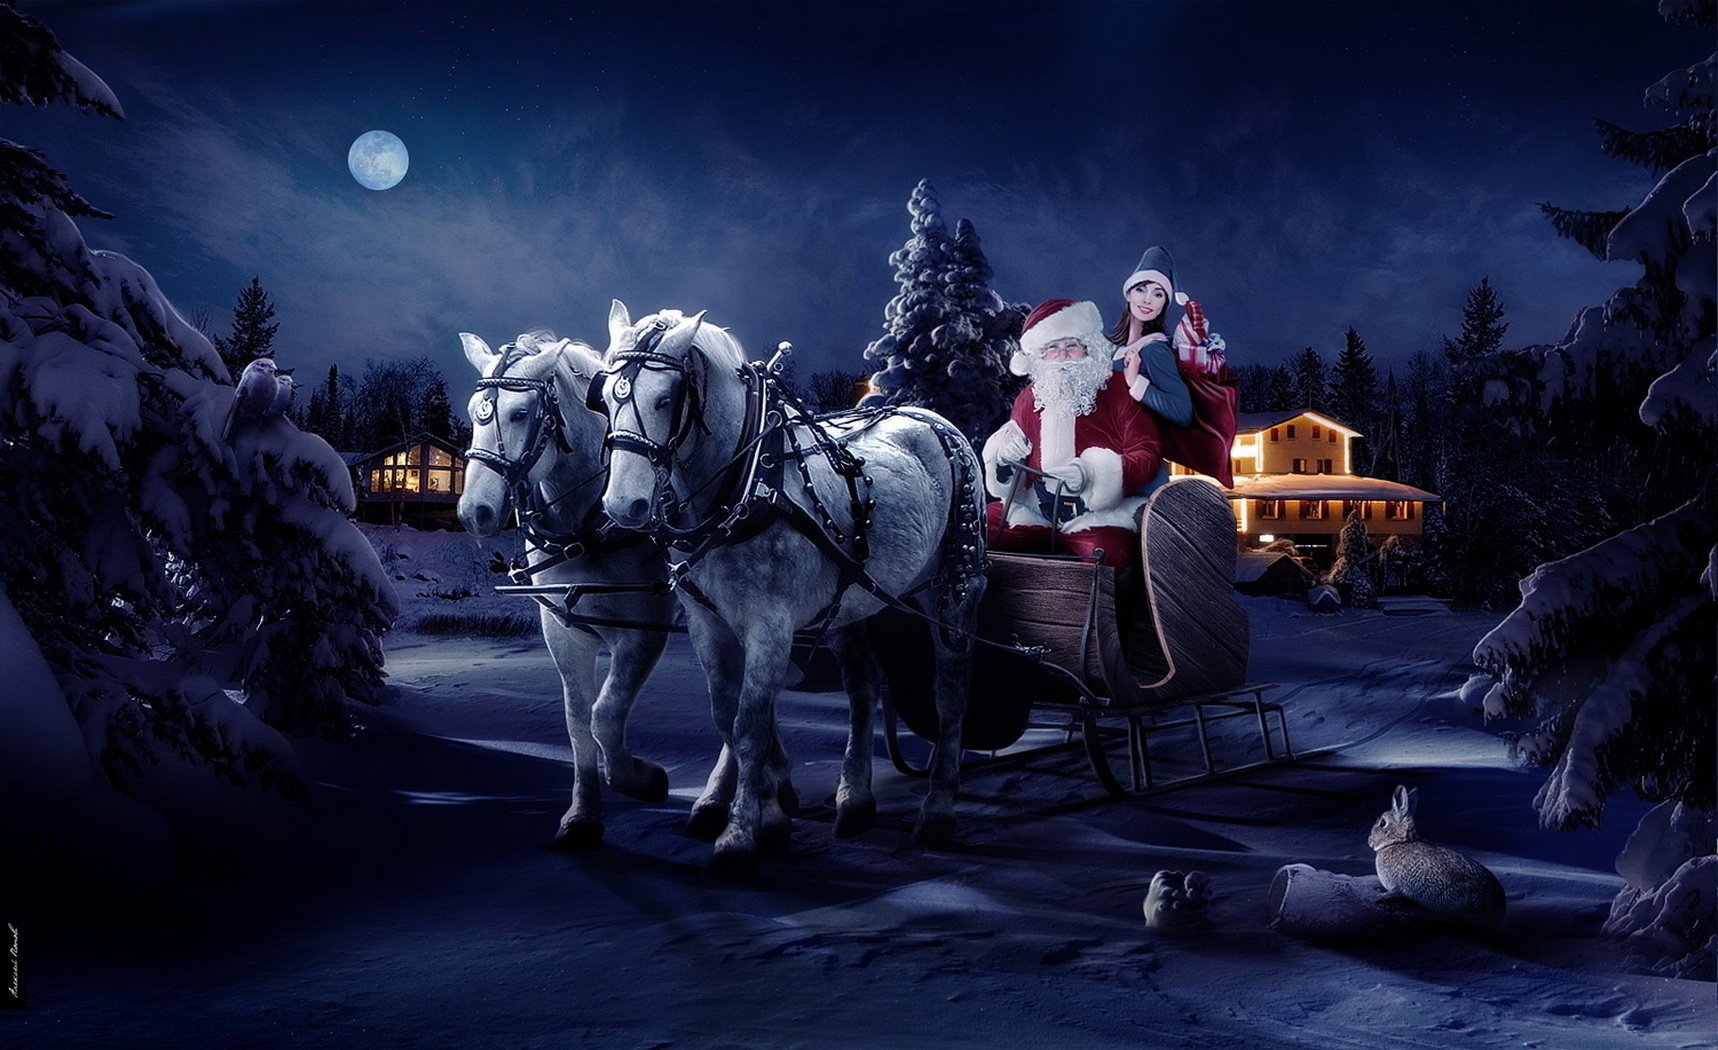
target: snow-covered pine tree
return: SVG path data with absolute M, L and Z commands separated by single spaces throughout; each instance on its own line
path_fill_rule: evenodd
M 273 356 L 273 341 L 280 324 L 273 321 L 274 308 L 265 289 L 261 286 L 259 277 L 253 275 L 250 284 L 239 292 L 234 304 L 231 331 L 227 336 L 216 336 L 214 343 L 230 373 L 237 377 L 248 363 L 258 357 Z
M 379 638 L 394 613 L 394 595 L 371 548 L 346 518 L 355 503 L 345 467 L 329 447 L 280 418 L 240 430 L 231 449 L 219 439 L 234 387 L 209 342 L 182 320 L 145 270 L 117 253 L 89 250 L 68 211 L 90 213 L 37 152 L 0 142 L 0 211 L 11 217 L 0 231 L 0 648 L 7 670 L 34 668 L 23 687 L 9 678 L 0 764 L 8 820 L 24 820 L 29 834 L 51 835 L 54 821 L 31 824 L 12 803 L 19 795 L 62 808 L 69 801 L 39 787 L 51 782 L 85 791 L 101 780 L 146 800 L 154 798 L 152 766 L 185 762 L 236 783 L 303 792 L 291 749 L 267 723 L 300 732 L 344 733 L 349 724 L 344 701 L 372 699 L 382 680 Z M 57 101 L 117 116 L 120 107 L 102 81 L 62 52 L 46 27 L 0 2 L 0 97 L 40 104 Z M 248 702 L 235 704 L 221 689 L 227 682 L 242 685 Z M 63 748 L 69 730 L 82 755 Z
M 1612 212 L 1551 214 L 1559 231 L 1603 250 L 1603 258 L 1641 263 L 1642 278 L 1580 315 L 1569 337 L 1545 358 L 1551 394 L 1576 383 L 1600 354 L 1651 362 L 1661 373 L 1638 408 L 1640 418 L 1664 443 L 1696 449 L 1700 469 L 1665 472 L 1648 489 L 1648 503 L 1678 501 L 1654 518 L 1537 570 L 1521 584 L 1521 604 L 1477 645 L 1473 658 L 1482 670 L 1463 692 L 1483 695 L 1487 716 L 1528 719 L 1530 726 L 1510 739 L 1516 760 L 1553 770 L 1534 801 L 1543 825 L 1559 829 L 1599 825 L 1609 794 L 1628 787 L 1659 804 L 1637 827 L 1616 866 L 1628 884 L 1615 900 L 1606 930 L 1625 938 L 1642 963 L 1660 974 L 1713 979 L 1718 948 L 1718 855 L 1714 855 L 1714 654 L 1718 625 L 1718 578 L 1712 449 L 1718 441 L 1718 341 L 1715 337 L 1715 155 L 1712 149 L 1716 53 L 1686 70 L 1673 71 L 1647 91 L 1647 101 L 1684 115 L 1670 130 L 1630 137 L 1601 134 L 1609 150 L 1618 142 L 1663 175 L 1638 204 L 1619 218 Z M 1665 17 L 1711 32 L 1715 22 L 1713 0 L 1660 0 Z
M 1012 353 L 1009 343 L 1023 315 L 989 289 L 990 269 L 971 224 L 963 220 L 951 241 L 933 186 L 921 179 L 908 200 L 912 237 L 890 257 L 899 291 L 885 309 L 885 334 L 867 347 L 864 357 L 878 367 L 871 380 L 876 392 L 866 399 L 867 404 L 917 405 L 943 414 L 976 444 L 982 442 L 1007 412 L 1007 359 Z
M 1347 606 L 1357 608 L 1377 608 L 1377 586 L 1374 577 L 1376 566 L 1365 527 L 1358 511 L 1350 514 L 1339 535 L 1336 555 L 1328 581 L 1339 589 Z
M 1328 386 L 1324 361 L 1316 349 L 1309 346 L 1293 359 L 1291 366 L 1295 385 L 1294 394 L 1297 403 L 1290 408 L 1301 408 L 1316 411 L 1326 411 L 1328 407 Z

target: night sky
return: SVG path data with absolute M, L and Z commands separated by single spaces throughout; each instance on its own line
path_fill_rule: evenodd
M 496 344 L 535 326 L 604 344 L 611 296 L 642 313 L 665 305 L 707 310 L 759 357 L 779 338 L 799 346 L 801 373 L 835 365 L 857 369 L 895 287 L 886 257 L 908 237 L 905 199 L 920 177 L 936 185 L 947 220 L 972 219 L 1008 299 L 1091 298 L 1113 319 L 1124 279 L 1146 245 L 1164 243 L 1177 257 L 1180 286 L 1204 302 L 1235 363 L 1276 360 L 1309 344 L 1332 356 L 1353 324 L 1383 364 L 1398 363 L 1456 329 L 1465 290 L 1489 274 L 1510 309 L 1510 345 L 1558 340 L 1577 310 L 1633 279 L 1633 266 L 1601 264 L 1551 231 L 1536 203 L 1615 208 L 1639 201 L 1651 176 L 1597 151 L 1592 116 L 1643 129 L 1666 121 L 1640 102 L 1645 87 L 1711 50 L 1702 33 L 1665 25 L 1651 3 L 1290 3 L 605 5 L 200 3 L 58 4 L 21 3 L 110 84 L 128 112 L 124 123 L 55 110 L 5 113 L 4 135 L 42 149 L 112 221 L 83 220 L 91 245 L 125 252 L 151 270 L 184 314 L 206 309 L 224 328 L 235 292 L 257 273 L 277 303 L 278 357 L 304 375 L 429 352 L 459 388 L 467 375 L 455 333 L 471 329 Z M 346 171 L 348 145 L 372 128 L 398 133 L 412 154 L 410 174 L 393 190 L 366 191 Z

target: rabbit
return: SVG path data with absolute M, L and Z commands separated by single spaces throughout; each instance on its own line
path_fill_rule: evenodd
M 1418 791 L 1396 786 L 1391 809 L 1380 816 L 1368 835 L 1368 844 L 1376 853 L 1376 873 L 1386 892 L 1385 898 L 1402 897 L 1438 914 L 1480 926 L 1495 927 L 1501 920 L 1507 904 L 1504 889 L 1491 870 L 1457 851 L 1420 839 L 1414 818 Z
M 1211 925 L 1206 915 L 1206 907 L 1211 895 L 1209 878 L 1199 871 L 1186 872 L 1164 870 L 1155 874 L 1144 902 L 1143 909 L 1148 926 L 1159 929 L 1177 929 L 1207 927 Z

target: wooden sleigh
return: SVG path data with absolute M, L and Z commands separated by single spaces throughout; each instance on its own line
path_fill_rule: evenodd
M 1043 757 L 1083 747 L 1095 775 L 1112 796 L 1138 795 L 1230 776 L 1295 759 L 1282 707 L 1265 699 L 1271 684 L 1246 684 L 1250 625 L 1233 591 L 1234 519 L 1224 496 L 1208 482 L 1190 478 L 1170 482 L 1153 494 L 1140 513 L 1141 569 L 1137 580 L 1089 558 L 992 552 L 979 630 L 981 638 L 1033 648 L 1035 655 L 984 644 L 974 649 L 971 699 L 961 741 L 966 752 L 991 752 L 964 765 L 967 770 L 1026 765 Z M 887 752 L 897 768 L 908 775 L 925 775 L 904 753 L 896 721 L 927 741 L 937 737 L 928 627 L 903 615 L 879 617 L 872 630 L 888 683 L 883 717 Z M 1236 717 L 1257 721 L 1264 759 L 1220 768 L 1214 757 L 1210 726 Z M 1151 741 L 1162 734 L 1191 730 L 1200 750 L 1196 772 L 1166 777 L 1153 767 Z M 1032 729 L 1060 736 L 1051 743 L 1014 747 Z M 1271 734 L 1274 717 L 1280 749 Z

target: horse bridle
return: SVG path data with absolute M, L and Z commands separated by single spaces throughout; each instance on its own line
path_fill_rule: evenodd
M 659 318 L 645 331 L 633 348 L 611 354 L 612 365 L 587 389 L 587 408 L 607 413 L 606 395 L 616 402 L 603 447 L 610 453 L 623 450 L 643 457 L 651 467 L 656 478 L 651 502 L 657 507 L 670 495 L 669 488 L 674 459 L 694 432 L 710 434 L 704 415 L 705 395 L 689 362 L 694 358 L 702 360 L 704 356 L 694 343 L 681 358 L 656 351 L 669 328 L 669 322 Z M 669 437 L 662 442 L 651 437 L 634 395 L 639 374 L 647 369 L 677 374 Z M 637 429 L 622 429 L 621 411 L 630 406 Z
M 478 428 L 494 422 L 496 429 L 496 447 L 494 451 L 473 446 L 463 453 L 467 459 L 482 464 L 499 475 L 510 490 L 520 488 L 553 439 L 561 451 L 570 453 L 573 449 L 565 433 L 565 425 L 553 379 L 533 379 L 505 374 L 510 366 L 525 355 L 514 342 L 502 346 L 502 361 L 492 374 L 477 381 L 475 389 L 483 395 L 474 408 L 473 419 Z M 515 459 L 508 458 L 498 407 L 498 397 L 501 390 L 534 393 L 533 409 L 522 453 Z

